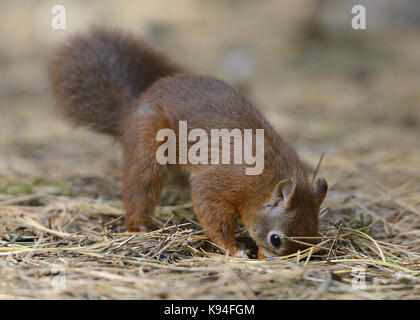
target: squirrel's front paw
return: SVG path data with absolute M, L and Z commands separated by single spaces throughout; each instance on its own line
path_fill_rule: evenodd
M 243 250 L 239 250 L 232 256 L 239 258 L 249 259 L 249 258 L 245 251 Z

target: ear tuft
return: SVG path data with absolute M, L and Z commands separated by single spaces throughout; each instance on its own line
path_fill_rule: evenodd
M 328 190 L 328 186 L 327 181 L 323 178 L 318 178 L 316 182 L 314 187 L 314 191 L 315 199 L 319 205 L 321 204 L 324 199 L 326 195 Z

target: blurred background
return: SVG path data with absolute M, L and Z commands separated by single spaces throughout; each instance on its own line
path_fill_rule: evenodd
M 58 189 L 69 195 L 85 194 L 109 198 L 120 196 L 120 157 L 118 147 L 109 138 L 81 129 L 75 130 L 54 111 L 46 68 L 49 57 L 54 47 L 69 35 L 86 30 L 95 25 L 124 29 L 144 38 L 153 48 L 169 56 L 172 60 L 193 72 L 222 78 L 238 89 L 260 109 L 287 140 L 293 143 L 309 168 L 315 168 L 323 151 L 325 155 L 320 171 L 334 187 L 331 192 L 357 192 L 360 181 L 351 177 L 365 177 L 364 183 L 393 188 L 411 179 L 419 185 L 420 165 L 420 2 L 416 0 L 279 0 L 253 1 L 249 0 L 109 1 L 59 1 L 66 9 L 66 30 L 54 30 L 51 26 L 53 1 L 3 0 L 0 4 L 0 194 L 21 194 L 44 188 Z M 366 30 L 351 29 L 352 7 L 358 4 L 366 6 Z
M 0 298 L 161 299 L 253 299 L 257 298 L 324 299 L 416 299 L 420 295 L 418 276 L 416 286 L 412 280 L 419 269 L 420 233 L 420 0 L 151 0 L 147 1 L 75 0 L 0 0 L 0 250 Z M 318 175 L 327 178 L 329 189 L 320 213 L 322 235 L 335 235 L 330 251 L 294 257 L 284 263 L 251 264 L 233 261 L 227 264 L 225 257 L 202 257 L 198 252 L 210 246 L 193 222 L 194 216 L 187 191 L 167 183 L 154 222 L 158 228 L 175 223 L 183 227 L 165 236 L 132 239 L 118 233 L 125 231 L 121 217 L 121 157 L 118 145 L 108 137 L 81 128 L 75 129 L 56 112 L 49 87 L 47 65 L 54 48 L 72 34 L 85 31 L 94 25 L 127 30 L 143 38 L 153 48 L 194 73 L 210 75 L 223 79 L 239 90 L 261 111 L 286 140 L 295 146 L 311 176 L 324 153 Z M 365 5 L 367 30 L 353 30 L 351 26 L 354 5 Z M 54 30 L 52 8 L 59 4 L 66 8 L 66 30 Z M 353 267 L 366 269 L 367 290 L 355 290 Z M 187 258 L 180 269 L 166 268 L 167 262 Z M 331 258 L 339 257 L 335 249 L 343 251 L 348 262 L 332 263 Z M 338 238 L 343 226 L 359 232 Z M 65 279 L 66 290 L 57 290 L 56 281 Z M 240 230 L 238 234 L 246 241 L 246 235 Z M 364 233 L 379 241 L 373 243 Z

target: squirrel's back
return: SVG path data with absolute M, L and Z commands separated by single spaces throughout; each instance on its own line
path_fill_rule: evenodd
M 130 111 L 133 101 L 148 87 L 160 78 L 178 73 L 179 69 L 171 64 L 163 57 L 152 50 L 141 41 L 126 33 L 96 29 L 87 34 L 73 37 L 59 47 L 51 59 L 49 68 L 53 91 L 59 108 L 63 111 L 65 116 L 73 120 L 75 124 L 88 126 L 100 132 L 113 135 L 117 134 L 120 121 L 125 114 Z

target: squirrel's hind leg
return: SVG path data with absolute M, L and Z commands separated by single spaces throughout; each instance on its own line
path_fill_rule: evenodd
M 126 119 L 123 124 L 124 126 L 123 134 L 120 141 L 123 153 L 123 200 L 126 212 L 125 219 L 125 224 L 127 231 L 146 231 L 151 225 L 151 218 L 154 212 L 154 209 L 160 199 L 163 184 L 166 174 L 166 167 L 158 163 L 156 159 L 156 152 L 159 146 L 156 137 L 157 132 L 164 127 L 164 123 L 157 113 L 150 108 L 140 112 L 135 112 Z M 143 106 L 141 103 L 139 109 Z

